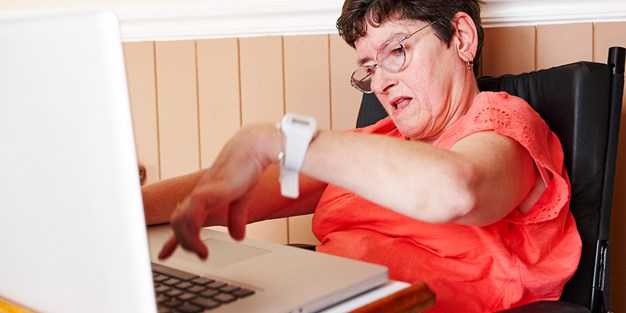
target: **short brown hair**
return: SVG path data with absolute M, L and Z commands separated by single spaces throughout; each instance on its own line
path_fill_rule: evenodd
M 478 39 L 478 47 L 474 62 L 474 73 L 478 73 L 480 55 L 484 36 L 480 18 L 480 9 L 479 0 L 378 0 L 345 0 L 341 15 L 337 21 L 337 27 L 339 34 L 350 46 L 355 47 L 355 42 L 366 33 L 368 23 L 376 27 L 387 20 L 395 20 L 406 19 L 419 20 L 427 22 L 435 22 L 432 26 L 437 37 L 449 47 L 455 31 L 452 21 L 455 14 L 459 12 L 465 12 L 472 18 L 477 29 Z

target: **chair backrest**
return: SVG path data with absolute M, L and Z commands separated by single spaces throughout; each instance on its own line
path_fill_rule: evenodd
M 574 276 L 566 285 L 561 300 L 583 305 L 595 312 L 608 308 L 610 281 L 606 276 L 609 269 L 609 235 L 615 170 L 624 81 L 625 48 L 620 47 L 609 48 L 609 59 L 607 64 L 592 62 L 579 62 L 517 75 L 506 75 L 499 77 L 483 77 L 478 79 L 479 89 L 483 91 L 504 91 L 525 99 L 543 118 L 560 139 L 564 150 L 565 162 L 572 186 L 572 195 L 570 207 L 576 221 L 583 243 L 583 249 L 580 264 Z M 357 127 L 368 126 L 387 115 L 374 95 L 364 95 L 357 121 Z

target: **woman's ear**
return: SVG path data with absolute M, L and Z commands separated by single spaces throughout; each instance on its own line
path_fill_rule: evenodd
M 456 30 L 456 31 L 453 37 L 453 44 L 454 44 L 462 61 L 466 63 L 473 63 L 478 47 L 478 38 L 476 26 L 472 18 L 466 12 L 458 12 L 453 18 L 452 23 Z

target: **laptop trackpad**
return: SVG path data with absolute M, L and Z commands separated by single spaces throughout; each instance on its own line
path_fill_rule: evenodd
M 209 266 L 215 268 L 220 268 L 242 262 L 271 252 L 272 251 L 246 245 L 241 243 L 231 242 L 215 238 L 210 238 L 208 239 L 203 239 L 204 243 L 208 246 L 209 252 L 209 257 L 206 263 Z M 181 253 L 181 258 L 192 262 L 198 262 L 198 257 L 193 253 Z

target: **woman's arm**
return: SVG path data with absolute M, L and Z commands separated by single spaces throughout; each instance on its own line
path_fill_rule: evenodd
M 201 170 L 193 173 L 163 180 L 150 184 L 142 186 L 142 194 L 145 218 L 148 225 L 160 224 L 169 222 L 169 219 L 176 206 L 187 197 L 207 170 Z
M 280 193 L 279 176 L 279 167 L 275 164 L 270 164 L 261 174 L 254 186 L 247 195 L 249 208 L 247 219 L 248 223 L 277 218 L 308 214 L 313 212 L 321 195 L 327 184 L 311 178 L 305 175 L 300 175 L 300 197 L 296 199 L 282 197 Z M 149 225 L 167 223 L 177 206 L 183 202 L 192 192 L 198 183 L 207 173 L 211 169 L 203 169 L 196 172 L 159 181 L 142 187 L 142 192 L 146 222 Z M 227 214 L 228 204 L 211 208 L 211 213 L 205 222 L 204 226 L 227 226 Z
M 389 137 L 354 133 L 342 133 L 320 132 L 310 147 L 303 166 L 303 172 L 316 178 L 345 188 L 373 202 L 413 218 L 428 222 L 441 223 L 454 221 L 467 224 L 482 225 L 494 222 L 507 215 L 522 202 L 536 182 L 536 169 L 528 152 L 519 144 L 507 137 L 491 132 L 478 133 L 462 139 L 449 150 L 441 149 L 426 143 L 405 141 Z
M 432 223 L 457 222 L 476 225 L 488 224 L 503 217 L 520 204 L 535 183 L 536 173 L 529 153 L 512 139 L 491 132 L 479 133 L 464 138 L 449 150 L 441 149 L 426 143 L 405 141 L 384 136 L 342 132 L 320 131 L 309 147 L 302 169 L 303 173 L 315 179 L 343 187 L 371 201 L 410 217 Z M 272 125 L 258 125 L 242 129 L 225 146 L 212 167 L 208 169 L 184 202 L 181 210 L 174 213 L 172 221 L 176 236 L 171 238 L 162 250 L 161 258 L 170 255 L 179 243 L 186 249 L 194 251 L 204 258 L 209 253 L 198 237 L 200 228 L 204 225 L 226 224 L 233 238 L 243 238 L 246 223 L 271 216 L 287 216 L 311 211 L 326 185 L 316 182 L 300 202 L 279 198 L 278 178 L 274 169 L 270 176 L 266 169 L 277 163 L 283 137 Z M 271 214 L 264 202 L 280 208 Z M 305 203 L 301 208 L 297 203 Z

